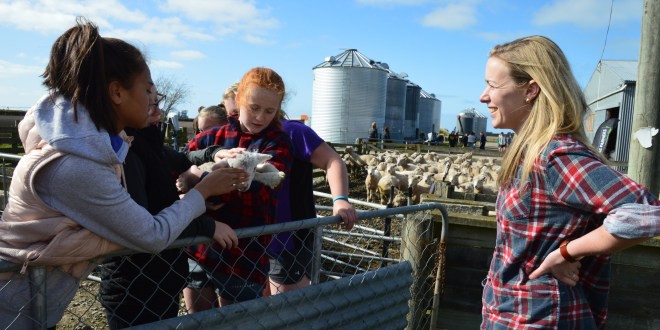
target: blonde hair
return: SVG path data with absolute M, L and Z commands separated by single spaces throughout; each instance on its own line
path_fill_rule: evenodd
M 224 103 L 224 100 L 229 99 L 235 99 L 236 94 L 238 89 L 239 83 L 240 82 L 235 82 L 224 91 L 222 101 L 221 99 L 221 103 Z
M 557 134 L 569 134 L 593 150 L 585 135 L 583 125 L 583 118 L 587 110 L 587 105 L 583 94 L 570 68 L 568 61 L 560 48 L 551 40 L 542 36 L 529 36 L 496 46 L 490 51 L 490 56 L 506 62 L 510 69 L 510 75 L 520 87 L 532 80 L 538 84 L 540 91 L 538 95 L 532 102 L 530 113 L 510 146 L 508 146 L 503 159 L 501 172 L 498 178 L 498 185 L 504 185 L 511 184 L 517 173 L 519 166 L 522 172 L 519 188 L 523 187 L 543 151 Z
M 194 118 L 193 123 L 193 130 L 196 134 L 202 131 L 199 126 L 199 117 L 207 118 L 213 121 L 218 123 L 220 127 L 228 122 L 227 117 L 227 113 L 226 109 L 223 104 L 222 104 L 205 107 L 201 105 L 198 109 L 198 115 Z
M 198 115 L 199 117 L 208 118 L 216 122 L 221 123 L 227 123 L 227 112 L 225 107 L 223 104 L 219 104 L 201 108 Z

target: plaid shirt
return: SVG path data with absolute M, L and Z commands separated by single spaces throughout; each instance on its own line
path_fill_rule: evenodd
M 528 184 L 520 191 L 517 186 L 520 181 L 520 170 L 513 184 L 500 189 L 497 201 L 497 240 L 488 276 L 484 283 L 482 329 L 542 328 L 559 329 L 587 329 L 604 328 L 606 320 L 610 273 L 610 255 L 587 256 L 581 260 L 580 279 L 575 288 L 562 284 L 549 273 L 535 280 L 529 280 L 528 275 L 538 267 L 549 253 L 559 248 L 560 243 L 567 239 L 575 239 L 602 225 L 605 217 L 629 203 L 658 205 L 656 198 L 644 187 L 601 162 L 596 155 L 585 146 L 570 136 L 558 136 L 551 142 L 535 165 Z
M 248 191 L 244 192 L 235 191 L 221 196 L 215 196 L 211 199 L 215 202 L 225 203 L 223 207 L 217 210 L 210 210 L 206 212 L 215 219 L 228 225 L 233 229 L 266 225 L 274 223 L 277 203 L 276 194 L 273 190 L 259 182 L 253 181 Z M 228 275 L 235 275 L 254 282 L 265 283 L 269 267 L 269 261 L 264 249 L 271 241 L 271 234 L 254 238 L 244 238 L 239 240 L 239 246 L 230 250 L 223 250 L 216 243 L 212 249 L 206 251 L 206 256 L 200 256 L 200 263 L 207 268 L 221 267 L 215 271 L 219 270 Z M 217 130 L 213 144 L 222 146 L 224 150 L 243 146 L 248 151 L 253 151 L 268 154 L 273 157 L 267 162 L 272 164 L 279 170 L 288 175 L 292 164 L 291 146 L 288 136 L 278 128 L 271 125 L 259 133 L 254 134 L 242 132 L 238 120 L 234 117 L 229 117 L 229 123 L 223 126 Z M 190 152 L 198 149 L 196 144 L 191 144 Z M 198 137 L 207 132 L 198 133 Z
M 215 139 L 217 134 L 220 129 L 220 126 L 215 126 L 199 133 L 189 141 L 187 145 L 185 146 L 184 151 L 185 152 L 204 149 L 214 144 Z

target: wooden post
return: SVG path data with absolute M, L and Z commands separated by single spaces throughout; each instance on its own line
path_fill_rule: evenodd
M 432 307 L 433 291 L 433 284 L 429 280 L 432 274 L 434 266 L 433 257 L 435 250 L 434 240 L 432 228 L 432 217 L 427 213 L 430 216 L 422 218 L 417 214 L 413 213 L 407 215 L 403 221 L 401 231 L 401 259 L 409 261 L 413 269 L 414 276 L 411 288 L 411 298 L 409 304 L 410 308 L 407 316 L 408 324 L 407 329 L 417 329 L 428 328 L 431 314 L 426 312 Z
M 632 179 L 649 188 L 651 192 L 658 196 L 660 192 L 660 137 L 660 133 L 652 138 L 653 144 L 648 149 L 641 146 L 633 134 L 645 126 L 660 129 L 660 98 L 660 57 L 660 31 L 660 1 L 654 0 L 645 0 L 643 9 L 640 50 L 633 119 L 628 174 Z

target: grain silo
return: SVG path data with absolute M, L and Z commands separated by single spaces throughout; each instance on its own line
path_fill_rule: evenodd
M 418 119 L 418 106 L 420 97 L 421 87 L 411 82 L 407 83 L 406 99 L 406 103 L 404 119 L 404 130 L 403 128 L 404 139 L 412 139 L 414 140 L 419 138 Z
M 483 131 L 485 134 L 487 123 L 487 118 L 483 115 L 478 112 L 473 108 L 469 108 L 460 113 L 459 112 L 457 125 L 458 127 L 458 132 L 467 133 L 474 132 L 476 135 Z
M 440 126 L 440 122 L 441 102 L 434 95 L 423 90 L 420 90 L 420 98 L 418 106 L 419 118 L 419 131 L 426 134 L 432 132 L 438 133 Z
M 403 140 L 404 115 L 406 106 L 406 97 L 407 85 L 406 74 L 397 74 L 390 71 L 387 81 L 386 106 L 385 110 L 384 127 L 389 127 L 390 133 L 392 140 Z
M 324 62 L 314 67 L 313 72 L 314 76 L 312 98 L 312 111 L 311 126 L 322 139 L 334 143 L 354 143 L 357 138 L 366 138 L 372 122 L 376 122 L 382 135 L 385 112 L 388 73 L 385 69 L 359 52 L 355 49 L 350 49 L 338 55 L 327 57 Z

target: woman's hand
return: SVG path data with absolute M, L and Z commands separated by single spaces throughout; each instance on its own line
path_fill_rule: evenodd
M 242 169 L 226 168 L 219 168 L 221 169 L 216 169 L 208 173 L 195 187 L 202 195 L 205 199 L 211 196 L 220 195 L 236 190 L 236 189 L 244 187 L 248 178 L 248 175 L 246 171 Z
M 565 284 L 570 286 L 574 286 L 579 282 L 581 262 L 577 261 L 572 263 L 565 260 L 558 249 L 550 253 L 543 261 L 539 267 L 530 274 L 529 279 L 532 280 L 537 278 L 547 273 L 551 273 L 556 279 Z
M 234 230 L 226 224 L 215 220 L 215 230 L 213 238 L 223 249 L 231 249 L 238 246 L 238 239 L 236 234 Z

